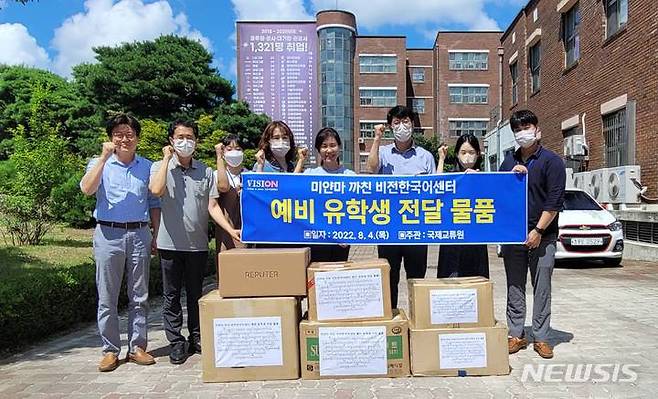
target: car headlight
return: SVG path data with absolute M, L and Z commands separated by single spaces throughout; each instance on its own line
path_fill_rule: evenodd
M 622 230 L 623 226 L 621 222 L 617 221 L 615 221 L 607 226 L 608 229 L 612 231 L 618 231 Z

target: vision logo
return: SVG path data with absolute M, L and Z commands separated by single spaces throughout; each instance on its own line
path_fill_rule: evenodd
M 249 180 L 248 183 L 248 188 L 259 190 L 278 190 L 279 185 L 279 181 L 277 180 Z

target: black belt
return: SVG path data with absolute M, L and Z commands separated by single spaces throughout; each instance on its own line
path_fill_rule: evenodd
M 126 230 L 138 229 L 143 227 L 148 226 L 148 222 L 125 222 L 127 223 L 119 222 L 111 222 L 98 220 L 97 223 L 101 225 L 115 228 L 128 229 Z

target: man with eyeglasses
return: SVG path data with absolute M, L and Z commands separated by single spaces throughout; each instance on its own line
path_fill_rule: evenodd
M 112 371 L 118 367 L 121 347 L 117 304 L 124 272 L 127 278 L 128 310 L 128 349 L 127 360 L 142 365 L 155 364 L 154 358 L 146 352 L 149 273 L 150 255 L 154 251 L 160 216 L 160 203 L 158 198 L 151 195 L 148 189 L 150 177 L 151 162 L 135 154 L 141 128 L 138 120 L 129 115 L 119 114 L 109 119 L 105 127 L 110 141 L 103 143 L 101 155 L 90 160 L 80 184 L 83 194 L 96 196 L 96 206 L 94 213 L 97 223 L 93 238 L 94 256 L 96 264 L 96 282 L 98 294 L 98 326 L 102 341 L 103 356 L 98 368 L 100 372 Z M 149 231 L 149 219 L 154 232 Z
M 400 175 L 410 175 L 433 174 L 436 169 L 435 160 L 431 153 L 421 147 L 416 146 L 413 140 L 413 112 L 407 107 L 399 105 L 389 110 L 387 117 L 387 123 L 392 128 L 394 136 L 394 143 L 379 147 L 387 126 L 380 124 L 375 127 L 375 137 L 367 161 L 367 168 L 371 174 Z M 387 259 L 391 268 L 390 273 L 391 297 L 393 309 L 397 307 L 399 275 L 402 261 L 408 278 L 424 278 L 427 267 L 427 245 L 379 245 L 378 250 L 378 257 Z

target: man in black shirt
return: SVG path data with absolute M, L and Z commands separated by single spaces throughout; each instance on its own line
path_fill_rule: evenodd
M 522 110 L 514 113 L 510 119 L 510 124 L 519 148 L 516 152 L 508 156 L 501 165 L 500 171 L 511 171 L 527 174 L 528 184 L 528 235 L 524 245 L 504 245 L 502 249 L 507 279 L 507 319 L 509 331 L 508 345 L 510 355 L 528 346 L 528 341 L 524 335 L 524 326 L 526 314 L 526 304 L 525 291 L 528 269 L 531 275 L 534 294 L 532 325 L 535 351 L 543 358 L 553 358 L 553 350 L 547 341 L 550 330 L 551 304 L 551 279 L 555 259 L 556 243 L 558 232 L 558 215 L 563 206 L 566 175 L 564 161 L 556 154 L 540 145 L 541 131 L 537 128 L 538 118 L 530 110 Z

